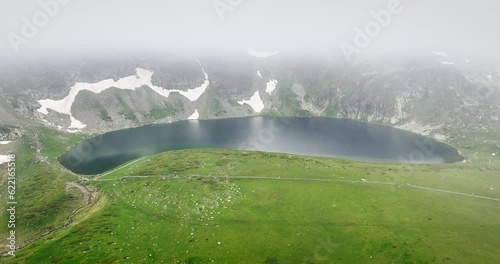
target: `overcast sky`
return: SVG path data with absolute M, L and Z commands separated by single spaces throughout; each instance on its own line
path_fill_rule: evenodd
M 164 50 L 246 50 L 249 46 L 259 50 L 321 50 L 327 52 L 338 52 L 340 43 L 354 44 L 355 27 L 364 28 L 367 23 L 374 20 L 370 11 L 387 10 L 389 0 L 201 0 L 63 0 L 70 3 L 60 5 L 60 9 L 33 37 L 22 34 L 26 19 L 32 22 L 36 14 L 43 25 L 43 9 L 39 2 L 49 2 L 58 0 L 1 0 L 0 8 L 0 56 L 14 55 L 17 48 L 17 56 L 37 54 L 121 51 Z M 500 27 L 500 1 L 496 0 L 400 0 L 402 13 L 393 14 L 391 23 L 376 36 L 371 38 L 371 44 L 366 50 L 370 52 L 402 51 L 410 49 L 429 49 L 472 54 L 499 54 L 500 38 L 498 34 Z M 213 5 L 218 1 L 222 9 L 235 2 L 231 10 L 217 12 Z M 12 45 L 13 38 L 16 44 Z

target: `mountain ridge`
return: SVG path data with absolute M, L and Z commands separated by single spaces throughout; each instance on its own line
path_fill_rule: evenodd
M 119 129 L 191 119 L 206 119 L 260 115 L 289 116 L 314 116 L 351 119 L 390 125 L 435 138 L 446 143 L 457 144 L 468 133 L 484 132 L 489 135 L 499 130 L 500 112 L 500 67 L 492 65 L 476 65 L 469 62 L 457 63 L 453 65 L 442 64 L 442 55 L 432 55 L 423 63 L 419 62 L 388 65 L 361 63 L 350 65 L 328 59 L 275 56 L 268 58 L 253 58 L 247 55 L 227 58 L 204 57 L 196 58 L 174 57 L 169 60 L 162 58 L 81 62 L 77 61 L 49 66 L 27 66 L 22 70 L 3 71 L 0 75 L 0 97 L 4 102 L 1 111 L 17 117 L 3 120 L 14 125 L 20 123 L 12 121 L 21 119 L 38 122 L 70 132 L 101 133 Z M 94 86 L 105 81 L 107 89 L 84 89 L 78 85 Z M 60 108 L 46 103 L 63 102 Z M 69 105 L 65 101 L 72 93 L 73 99 Z M 123 84 L 124 79 L 133 84 L 129 87 Z M 447 56 L 446 60 L 457 61 Z M 135 68 L 135 74 L 128 75 Z

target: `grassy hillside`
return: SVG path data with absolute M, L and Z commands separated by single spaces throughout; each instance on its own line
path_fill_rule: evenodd
M 15 263 L 300 263 L 494 263 L 500 252 L 496 245 L 500 244 L 500 191 L 500 167 L 465 164 L 437 165 L 410 165 L 359 163 L 325 158 L 314 158 L 281 154 L 219 150 L 184 150 L 148 156 L 107 174 L 94 177 L 90 184 L 99 189 L 105 199 L 102 208 L 75 225 L 37 241 L 18 253 Z
M 16 141 L 17 148 L 16 155 L 16 180 L 17 185 L 15 198 L 17 202 L 16 209 L 16 238 L 17 246 L 23 246 L 40 237 L 64 227 L 70 223 L 69 216 L 77 209 L 85 206 L 87 202 L 77 184 L 70 184 L 70 182 L 76 181 L 77 177 L 63 170 L 59 165 L 55 165 L 55 156 L 67 148 L 68 144 L 80 141 L 83 137 L 62 133 L 45 128 L 33 128 L 24 136 Z M 0 206 L 1 211 L 0 218 L 1 223 L 6 223 L 0 225 L 0 237 L 8 237 L 7 233 L 10 231 L 7 226 L 9 216 L 6 212 L 7 190 L 7 164 L 2 164 L 0 168 L 0 198 L 2 202 Z M 6 242 L 2 241 L 2 252 L 6 251 Z

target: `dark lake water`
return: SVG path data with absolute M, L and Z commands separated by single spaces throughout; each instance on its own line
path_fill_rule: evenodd
M 450 163 L 464 160 L 456 149 L 448 145 L 420 135 L 386 126 L 341 119 L 315 118 L 244 117 L 227 119 L 182 121 L 169 124 L 147 126 L 111 132 L 85 141 L 72 148 L 58 159 L 62 165 L 76 173 L 89 175 L 102 173 L 126 162 L 145 155 L 173 150 L 196 148 L 216 148 L 249 150 L 341 158 L 362 161 L 376 161 L 414 163 Z

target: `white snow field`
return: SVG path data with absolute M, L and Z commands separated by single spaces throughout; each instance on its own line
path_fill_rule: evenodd
M 199 118 L 199 113 L 197 109 L 196 109 L 194 113 L 190 116 L 189 115 L 188 120 L 198 120 Z
M 272 94 L 274 90 L 275 90 L 278 83 L 279 82 L 275 79 L 273 79 L 268 82 L 267 81 L 266 91 L 268 94 Z
M 115 88 L 125 90 L 135 90 L 144 86 L 148 87 L 163 97 L 168 98 L 171 92 L 176 92 L 184 96 L 193 102 L 199 99 L 209 86 L 209 82 L 208 75 L 205 71 L 200 62 L 198 61 L 205 76 L 205 82 L 200 86 L 187 91 L 175 90 L 170 90 L 159 87 L 152 84 L 152 76 L 154 72 L 139 68 L 136 69 L 136 75 L 125 77 L 115 81 L 111 79 L 104 80 L 96 83 L 83 83 L 77 82 L 71 89 L 68 95 L 64 98 L 60 100 L 55 100 L 47 99 L 38 101 L 42 106 L 37 111 L 45 115 L 48 115 L 48 108 L 59 113 L 69 115 L 71 119 L 71 124 L 69 129 L 78 130 L 85 128 L 86 124 L 83 123 L 75 118 L 71 113 L 71 109 L 77 95 L 82 91 L 90 91 L 97 94 L 111 88 Z
M 255 112 L 260 113 L 264 108 L 265 107 L 260 95 L 259 91 L 256 91 L 252 97 L 248 100 L 237 101 L 239 102 L 237 103 L 241 105 L 245 104 L 249 105 Z

